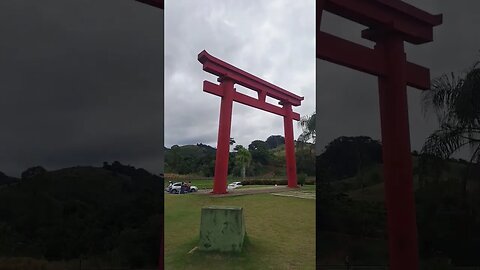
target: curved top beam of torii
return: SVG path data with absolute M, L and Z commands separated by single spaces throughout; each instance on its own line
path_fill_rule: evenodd
M 402 1 L 396 0 L 319 0 L 317 7 L 317 15 L 321 14 L 321 10 L 327 11 L 369 27 L 369 29 L 363 31 L 362 35 L 364 38 L 372 40 L 372 32 L 380 31 L 378 32 L 393 31 L 402 35 L 403 39 L 408 42 L 414 44 L 421 44 L 433 41 L 433 27 L 442 24 L 442 15 L 433 15 Z
M 383 58 L 383 53 L 378 49 L 372 49 L 350 41 L 340 38 L 328 33 L 320 31 L 322 11 L 326 11 L 369 27 L 361 32 L 363 38 L 376 42 L 378 38 L 388 33 L 394 33 L 402 37 L 402 39 L 413 44 L 420 44 L 432 41 L 433 37 L 433 27 L 442 24 L 442 15 L 433 15 L 399 0 L 317 0 L 317 34 L 316 53 L 318 58 L 322 59 L 377 76 L 386 76 L 386 63 Z M 406 73 L 406 82 L 408 86 L 414 87 L 423 90 L 430 89 L 430 74 L 428 69 L 413 63 L 407 62 Z
M 279 104 L 282 105 L 289 104 L 293 106 L 300 106 L 301 102 L 304 98 L 290 92 L 266 81 L 258 77 L 240 69 L 213 56 L 206 51 L 204 50 L 198 54 L 198 61 L 203 64 L 203 70 L 218 76 L 220 81 L 223 78 L 229 78 L 235 83 L 256 91 L 258 94 L 258 99 L 253 98 L 235 91 L 234 100 L 241 103 L 279 115 L 285 116 L 285 109 L 266 102 L 266 95 L 280 101 Z M 207 81 L 204 81 L 204 91 L 214 94 L 218 96 L 223 96 L 221 88 L 217 85 Z M 300 118 L 299 113 L 293 113 L 293 120 L 299 120 Z

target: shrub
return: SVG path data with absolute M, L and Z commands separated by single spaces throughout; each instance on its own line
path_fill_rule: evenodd
M 241 182 L 242 185 L 276 185 L 274 184 L 281 185 L 287 185 L 287 180 L 283 180 L 265 179 L 253 179 L 251 180 L 246 180 Z
M 243 185 L 276 185 L 274 184 L 281 185 L 287 185 L 288 183 L 289 182 L 285 179 L 248 179 L 250 180 L 245 180 L 240 183 Z M 315 183 L 314 179 L 306 179 L 306 175 L 303 183 L 309 185 L 311 185 L 315 184 Z M 300 176 L 298 176 L 299 182 L 300 185 Z
M 307 175 L 304 173 L 302 173 L 298 175 L 297 179 L 298 181 L 298 185 L 299 183 L 302 187 L 305 184 Z

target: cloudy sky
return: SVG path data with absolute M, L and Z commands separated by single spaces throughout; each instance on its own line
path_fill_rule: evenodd
M 380 139 L 380 120 L 377 81 L 375 77 L 317 59 L 317 119 L 317 153 L 324 149 L 325 145 L 333 139 L 343 135 L 347 136 L 366 135 L 376 139 Z M 434 29 L 434 42 L 415 46 L 406 44 L 407 57 L 410 61 L 430 68 L 432 78 L 451 72 L 461 72 L 472 65 L 474 61 L 480 59 L 480 35 L 478 35 L 478 27 L 480 20 L 478 13 L 480 2 L 475 0 L 452 1 L 432 0 L 408 0 L 407 2 L 434 14 L 443 14 L 443 24 Z M 427 136 L 437 128 L 435 116 L 431 115 L 424 117 L 420 103 L 422 91 L 416 89 L 408 88 L 411 142 L 413 150 L 419 150 Z M 360 33 L 365 27 L 325 12 L 322 19 L 322 30 L 365 45 L 372 47 L 373 43 L 364 40 L 360 37 Z
M 0 171 L 16 176 L 30 166 L 41 165 L 50 170 L 77 165 L 100 165 L 104 161 L 119 161 L 157 172 L 161 169 L 163 137 L 163 29 L 164 11 L 130 0 L 48 0 L 40 1 L 18 0 L 1 0 L 0 8 Z M 194 1 L 166 0 L 165 29 L 166 114 L 165 145 L 203 142 L 214 145 L 218 126 L 219 98 L 201 91 L 202 81 L 216 79 L 202 70 L 196 55 L 203 49 L 228 62 L 305 97 L 304 104 L 296 110 L 302 114 L 314 112 L 313 76 L 317 75 L 318 146 L 321 150 L 330 140 L 343 135 L 367 135 L 380 140 L 377 83 L 374 77 L 314 58 L 314 1 L 214 1 L 210 0 Z M 408 60 L 431 68 L 432 78 L 447 72 L 464 70 L 480 57 L 480 37 L 478 33 L 480 1 L 407 0 L 427 11 L 444 14 L 444 24 L 435 29 L 435 42 L 419 46 L 407 46 Z M 255 139 L 265 140 L 269 134 L 283 134 L 282 118 L 235 103 L 231 135 L 240 143 L 246 145 Z M 424 139 L 436 128 L 435 117 L 424 118 L 420 105 L 421 91 L 408 89 L 412 149 L 420 149 Z M 326 14 L 321 29 L 372 46 L 359 37 L 363 27 Z
M 90 165 L 101 166 L 103 161 L 117 161 L 145 168 L 153 172 L 159 172 L 161 165 L 163 102 L 162 96 L 163 80 L 163 10 L 131 0 L 45 0 L 41 1 L 21 0 L 1 0 L 0 8 L 0 171 L 18 177 L 22 171 L 31 166 L 42 165 L 48 170 L 79 165 Z
M 305 98 L 301 106 L 293 109 L 302 115 L 310 114 L 315 111 L 315 24 L 314 1 L 262 0 L 237 1 L 233 0 L 177 0 L 165 2 L 165 142 L 166 146 L 202 143 L 216 147 L 220 101 L 219 97 L 203 92 L 202 84 L 205 79 L 216 83 L 216 77 L 203 71 L 196 57 L 200 51 L 206 50 L 211 54 L 233 65 Z M 282 117 L 234 102 L 231 135 L 237 143 L 246 146 L 255 139 L 265 140 L 272 134 L 284 134 Z M 295 138 L 300 134 L 300 129 L 295 121 Z M 237 84 L 237 91 L 248 91 Z

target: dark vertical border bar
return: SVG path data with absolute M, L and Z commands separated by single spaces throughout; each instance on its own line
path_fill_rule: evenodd
M 164 209 L 164 205 L 162 205 L 162 212 L 160 215 L 160 223 L 162 226 L 160 236 L 160 247 L 159 256 L 158 269 L 160 270 L 164 269 Z M 162 10 L 162 13 L 164 13 L 164 0 L 134 0 L 136 1 L 153 6 Z M 162 61 L 159 65 L 161 72 L 158 73 L 162 82 L 162 87 L 164 84 L 164 71 L 163 73 L 164 65 L 164 41 L 161 45 Z M 163 183 L 164 179 L 164 170 L 163 172 L 164 164 L 164 131 L 160 139 L 160 143 L 162 147 L 161 153 L 161 165 L 160 165 L 162 169 L 161 174 Z M 161 126 L 161 130 L 164 130 L 164 88 L 160 89 L 162 93 L 160 103 L 161 112 L 162 116 Z M 164 32 L 163 27 L 161 30 L 162 40 L 164 40 Z

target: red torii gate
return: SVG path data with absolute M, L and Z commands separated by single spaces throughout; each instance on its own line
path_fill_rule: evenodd
M 377 76 L 379 85 L 379 89 L 385 189 L 389 246 L 390 270 L 414 270 L 419 268 L 415 206 L 413 187 L 412 161 L 410 149 L 407 96 L 406 91 L 406 85 L 425 90 L 430 88 L 429 69 L 407 62 L 404 50 L 404 41 L 414 44 L 421 44 L 433 41 L 433 27 L 442 24 L 442 15 L 432 15 L 413 6 L 398 0 L 317 0 L 317 43 L 316 53 L 319 58 Z M 362 37 L 375 42 L 375 48 L 371 49 L 320 31 L 321 15 L 324 10 L 369 27 L 362 31 Z
M 204 91 L 221 97 L 218 137 L 216 155 L 213 194 L 222 194 L 227 193 L 227 182 L 230 139 L 231 123 L 233 100 L 237 102 L 278 115 L 283 116 L 284 120 L 286 163 L 288 183 L 288 187 L 293 188 L 297 188 L 297 181 L 294 142 L 293 125 L 292 120 L 300 120 L 300 115 L 292 111 L 292 106 L 300 106 L 301 102 L 304 98 L 294 94 L 259 78 L 221 60 L 209 54 L 204 50 L 198 54 L 198 61 L 203 64 L 203 70 L 218 76 L 219 85 L 206 81 L 202 82 Z M 234 84 L 238 84 L 258 92 L 258 98 L 254 98 L 244 94 L 235 91 Z M 266 102 L 266 96 L 279 100 L 280 107 Z

